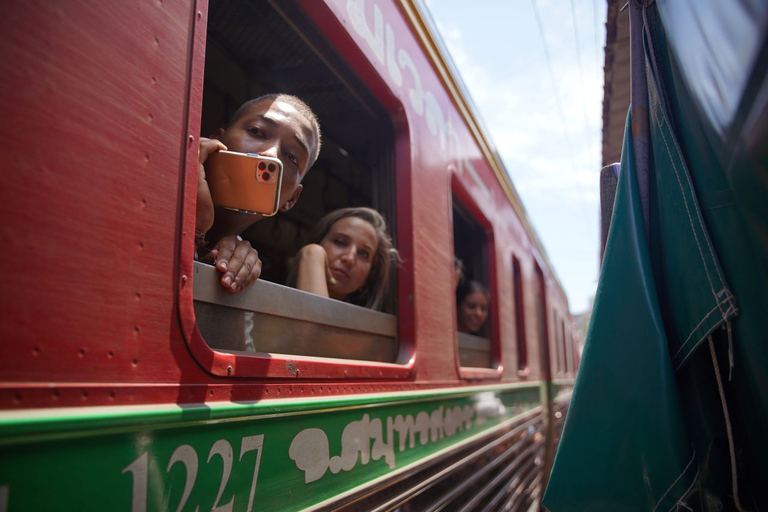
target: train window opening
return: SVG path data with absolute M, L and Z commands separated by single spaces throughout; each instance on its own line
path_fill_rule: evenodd
M 566 329 L 565 320 L 561 318 L 561 330 L 563 342 L 564 362 L 564 373 L 567 375 L 572 375 L 573 370 L 572 347 L 572 341 L 569 333 Z
M 492 342 L 492 313 L 494 308 L 489 283 L 489 256 L 491 252 L 491 238 L 487 232 L 491 229 L 478 220 L 480 216 L 469 209 L 460 198 L 453 194 L 453 220 L 454 254 L 463 266 L 463 280 L 457 284 L 456 297 L 457 335 L 459 358 L 462 367 L 495 368 L 498 364 L 498 354 Z
M 576 376 L 578 369 L 579 356 L 579 352 L 578 341 L 572 329 L 572 326 L 569 326 L 568 331 L 568 339 L 570 340 L 571 346 L 570 344 L 569 356 L 571 363 L 570 369 L 571 367 L 572 376 Z
M 514 304 L 515 312 L 516 344 L 517 354 L 517 368 L 519 376 L 527 376 L 530 371 L 528 364 L 528 358 L 526 332 L 525 321 L 525 307 L 523 291 L 523 281 L 520 263 L 516 256 L 512 256 Z
M 229 2 L 218 0 L 209 3 L 200 135 L 206 137 L 225 125 L 241 104 L 269 92 L 293 94 L 308 104 L 319 120 L 323 144 L 318 158 L 303 180 L 303 191 L 295 207 L 254 223 L 240 235 L 256 249 L 262 262 L 262 277 L 242 293 L 230 296 L 217 282 L 217 270 L 195 262 L 195 313 L 199 330 L 210 347 L 225 352 L 274 353 L 394 362 L 397 358 L 397 267 L 391 271 L 389 293 L 379 312 L 305 293 L 287 286 L 291 259 L 309 240 L 318 219 L 339 208 L 366 206 L 381 212 L 393 241 L 397 246 L 394 183 L 394 129 L 389 113 L 299 7 L 289 2 Z M 368 320 L 350 323 L 348 316 Z M 339 342 L 345 339 L 356 339 L 355 343 Z
M 546 380 L 550 380 L 552 375 L 552 366 L 550 345 L 547 312 L 546 282 L 543 272 L 537 263 L 535 266 L 536 280 L 536 299 L 537 329 L 538 340 L 540 349 L 542 371 Z
M 556 375 L 561 377 L 564 373 L 565 365 L 564 342 L 559 327 L 559 319 L 556 311 L 552 310 L 553 331 L 554 335 L 552 340 L 555 346 L 556 365 Z

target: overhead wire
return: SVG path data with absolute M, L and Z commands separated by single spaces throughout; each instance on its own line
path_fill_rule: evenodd
M 593 0 L 592 8 L 593 14 L 593 22 L 594 44 L 594 60 L 595 64 L 596 74 L 600 75 L 600 61 L 599 52 L 600 46 L 598 37 L 599 31 L 599 27 L 597 15 L 597 0 Z
M 548 45 L 546 41 L 543 25 L 536 1 L 537 0 L 531 0 L 540 36 L 543 46 L 544 54 L 550 78 L 550 82 L 553 90 L 555 103 L 561 120 L 563 130 L 568 140 L 569 152 L 572 158 L 571 146 L 571 142 L 565 129 L 565 117 L 561 99 L 556 83 L 554 71 Z
M 589 225 L 589 216 L 586 210 L 586 198 L 578 178 L 579 174 L 573 157 L 574 153 L 571 138 L 566 126 L 566 119 L 559 90 L 557 86 L 552 60 L 548 45 L 546 40 L 544 28 L 538 8 L 536 0 L 531 0 L 540 36 L 543 46 L 545 59 L 549 73 L 551 85 L 554 93 L 553 97 L 561 120 L 561 128 L 566 141 L 569 158 L 574 176 L 577 190 L 580 200 L 581 209 L 585 218 L 585 222 Z
M 573 27 L 578 68 L 581 92 L 582 99 L 586 97 L 585 92 L 583 67 L 582 62 L 580 41 L 579 36 L 576 19 L 577 19 L 574 0 L 571 0 L 572 23 Z M 589 124 L 586 109 L 584 102 L 581 102 L 584 125 L 584 130 L 585 142 L 589 142 Z

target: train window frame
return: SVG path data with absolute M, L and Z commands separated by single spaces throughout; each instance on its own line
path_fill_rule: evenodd
M 463 366 L 461 362 L 460 354 L 456 296 L 453 294 L 453 314 L 455 337 L 455 358 L 460 378 L 465 380 L 498 379 L 502 377 L 504 372 L 503 357 L 503 348 L 501 343 L 499 301 L 497 282 L 496 246 L 493 225 L 487 216 L 479 206 L 472 193 L 465 183 L 454 171 L 451 175 L 449 200 L 450 206 L 451 247 L 455 257 L 456 240 L 454 230 L 454 212 L 458 203 L 459 208 L 482 230 L 484 238 L 484 266 L 491 306 L 487 323 L 490 332 L 489 337 L 491 348 L 491 364 L 487 367 Z M 464 262 L 466 268 L 468 263 Z
M 414 328 L 413 315 L 405 300 L 398 300 L 394 315 L 389 315 L 369 310 L 361 311 L 366 318 L 376 316 L 379 327 L 373 330 L 389 329 L 386 316 L 395 316 L 396 354 L 393 362 L 383 362 L 360 359 L 346 359 L 293 354 L 228 351 L 212 348 L 203 337 L 198 327 L 194 304 L 195 298 L 194 275 L 216 270 L 194 260 L 194 232 L 199 136 L 203 113 L 203 91 L 207 37 L 208 9 L 201 9 L 195 22 L 190 60 L 190 75 L 187 120 L 188 141 L 182 177 L 182 201 L 178 284 L 180 325 L 190 351 L 202 368 L 214 375 L 227 377 L 289 379 L 405 379 L 412 376 L 415 366 Z M 328 9 L 316 8 L 307 10 L 297 3 L 292 9 L 300 12 L 306 23 L 316 30 L 314 36 L 321 39 L 325 48 L 330 48 L 371 91 L 372 96 L 380 102 L 394 129 L 392 144 L 391 176 L 395 190 L 393 214 L 399 218 L 407 218 L 411 215 L 409 202 L 411 162 L 407 120 L 401 103 L 392 93 L 383 79 L 371 70 L 367 57 Z M 396 273 L 398 299 L 413 292 L 412 254 L 401 251 L 402 263 Z M 278 294 L 301 294 L 306 293 L 276 284 L 259 281 L 240 294 L 240 299 L 260 288 Z M 328 301 L 329 310 L 343 308 L 363 308 L 321 297 L 311 296 L 308 301 Z M 395 240 L 409 236 L 407 222 L 402 222 L 401 232 L 392 233 Z M 333 319 L 329 317 L 320 323 L 333 326 Z M 316 52 L 321 51 L 309 44 L 302 33 L 301 38 Z M 291 17 L 290 24 L 296 19 Z
M 519 260 L 513 252 L 512 259 L 513 301 L 515 312 L 516 356 L 517 375 L 521 378 L 527 378 L 530 374 L 530 367 L 528 359 L 528 343 L 526 330 L 524 289 L 522 268 Z

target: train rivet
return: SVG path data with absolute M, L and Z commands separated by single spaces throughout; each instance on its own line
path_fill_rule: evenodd
M 232 366 L 230 364 L 227 368 L 227 374 L 230 375 L 232 374 L 233 370 Z
M 197 11 L 197 17 L 198 19 L 202 19 L 202 13 L 201 11 Z
M 190 134 L 188 138 L 188 140 L 191 146 L 194 142 L 194 136 Z
M 186 284 L 188 280 L 188 277 L 186 275 L 182 275 L 181 278 L 181 280 L 182 284 Z

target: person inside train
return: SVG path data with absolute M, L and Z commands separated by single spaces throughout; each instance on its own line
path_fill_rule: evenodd
M 456 292 L 457 314 L 457 326 L 459 332 L 473 334 L 477 334 L 481 331 L 487 320 L 490 300 L 490 296 L 486 288 L 479 282 L 472 280 L 467 280 L 458 286 Z
M 454 292 L 457 288 L 457 287 L 463 283 L 465 279 L 464 265 L 461 259 L 457 257 L 454 257 L 454 269 L 453 282 Z
M 297 97 L 285 94 L 269 94 L 251 100 L 243 104 L 235 113 L 227 126 L 219 129 L 209 138 L 200 138 L 196 214 L 196 253 L 204 247 L 211 249 L 209 257 L 221 274 L 220 284 L 232 293 L 241 292 L 261 275 L 261 262 L 256 251 L 250 243 L 239 238 L 239 234 L 263 217 L 222 208 L 214 207 L 206 178 L 205 162 L 211 153 L 220 150 L 259 154 L 279 158 L 283 164 L 282 187 L 279 202 L 281 211 L 287 211 L 295 205 L 303 189 L 302 180 L 318 157 L 321 145 L 321 134 L 318 120 L 308 105 Z
M 364 207 L 353 207 L 336 210 L 324 216 L 317 224 L 312 235 L 312 242 L 301 248 L 293 260 L 289 283 L 299 289 L 319 295 L 381 311 L 388 291 L 391 269 L 400 259 L 387 232 L 386 222 L 380 213 L 373 209 Z

